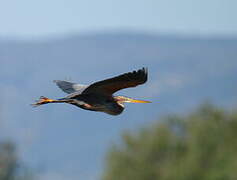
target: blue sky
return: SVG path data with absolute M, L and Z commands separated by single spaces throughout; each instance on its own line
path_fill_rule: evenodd
M 129 30 L 136 30 L 152 32 L 175 33 L 206 35 L 237 35 L 237 23 L 236 21 L 237 13 L 236 9 L 237 5 L 237 0 L 145 0 L 106 0 L 94 1 L 72 0 L 43 0 L 39 1 L 21 0 L 10 0 L 8 1 L 0 1 L 0 37 L 21 37 L 26 38 L 48 36 L 57 36 L 62 34 L 77 33 L 92 31 L 105 31 L 122 29 Z

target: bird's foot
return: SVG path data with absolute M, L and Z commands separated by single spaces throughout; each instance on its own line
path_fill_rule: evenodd
M 36 107 L 40 105 L 50 103 L 55 101 L 55 100 L 47 98 L 48 97 L 41 96 L 39 100 L 35 101 L 37 102 L 33 104 L 30 104 L 34 107 Z

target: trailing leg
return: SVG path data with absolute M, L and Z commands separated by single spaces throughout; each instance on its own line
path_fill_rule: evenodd
M 37 102 L 31 105 L 35 107 L 36 107 L 40 105 L 51 103 L 60 103 L 67 102 L 63 99 L 55 100 L 47 98 L 48 97 L 41 96 L 39 100 L 37 101 L 35 101 Z

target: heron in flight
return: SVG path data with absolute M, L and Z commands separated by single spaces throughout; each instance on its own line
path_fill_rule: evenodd
M 125 73 L 115 77 L 108 79 L 96 82 L 90 85 L 83 85 L 65 81 L 55 80 L 56 85 L 69 95 L 64 98 L 54 100 L 41 96 L 39 100 L 32 105 L 37 106 L 50 103 L 68 103 L 76 106 L 86 110 L 104 112 L 111 115 L 118 115 L 122 113 L 124 109 L 124 103 L 149 103 L 149 101 L 139 100 L 134 99 L 122 96 L 113 96 L 114 93 L 122 89 L 133 87 L 143 84 L 147 81 L 148 74 L 147 73 L 147 68 L 143 68 L 136 71 Z

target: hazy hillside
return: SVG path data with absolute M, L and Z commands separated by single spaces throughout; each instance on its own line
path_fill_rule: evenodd
M 222 106 L 229 106 L 236 105 L 237 95 L 237 85 L 236 81 L 237 75 L 237 39 L 213 38 L 189 38 L 170 36 L 162 36 L 126 33 L 85 35 L 38 41 L 14 41 L 0 40 L 0 84 L 2 116 L 2 135 L 15 138 L 20 144 L 23 158 L 34 166 L 43 166 L 47 171 L 42 175 L 44 180 L 60 177 L 67 179 L 75 179 L 80 171 L 80 179 L 94 179 L 102 166 L 103 155 L 111 140 L 117 138 L 120 131 L 126 128 L 133 128 L 150 122 L 166 112 L 180 112 L 194 107 L 204 100 L 209 99 Z M 133 89 L 124 90 L 118 94 L 150 100 L 154 103 L 147 105 L 129 105 L 125 112 L 120 116 L 114 117 L 103 114 L 84 111 L 68 105 L 53 105 L 33 109 L 28 105 L 41 95 L 52 97 L 60 97 L 65 95 L 51 81 L 55 79 L 67 79 L 80 82 L 85 84 L 139 68 L 144 66 L 149 68 L 149 80 L 146 85 Z

